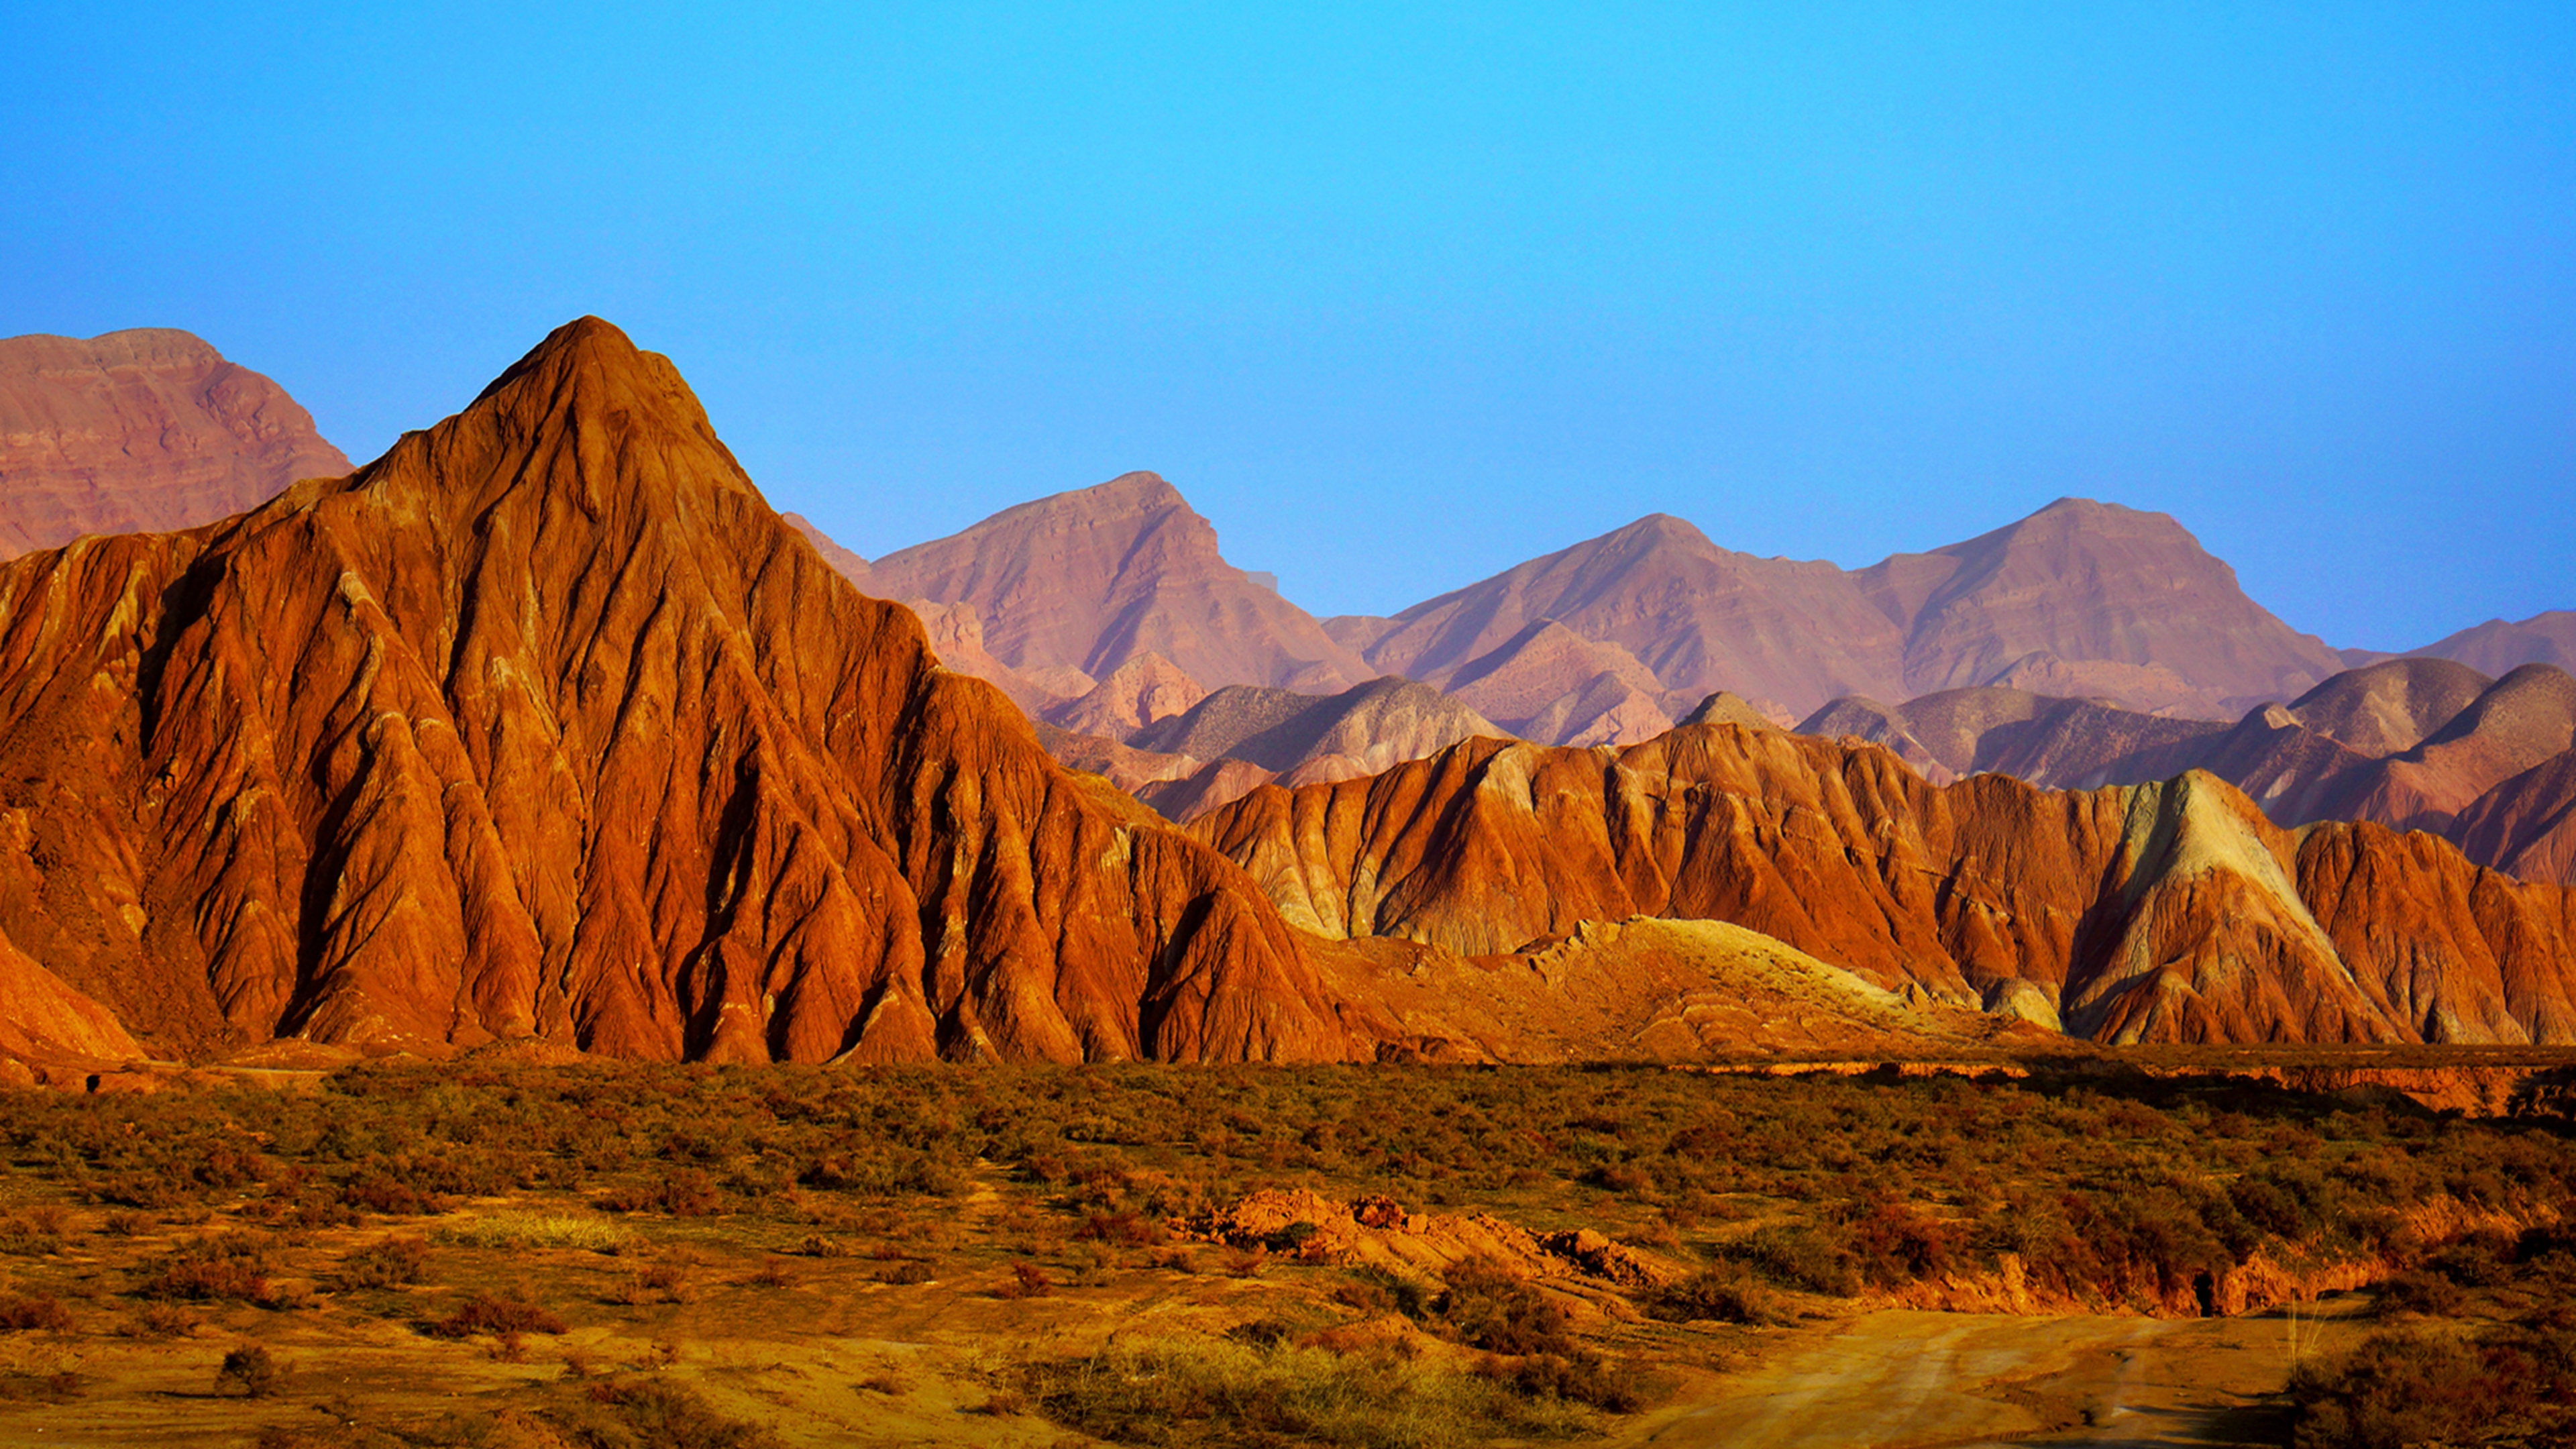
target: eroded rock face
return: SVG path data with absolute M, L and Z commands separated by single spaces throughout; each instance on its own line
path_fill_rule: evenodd
M 2569 893 L 2476 869 L 2444 842 L 2369 826 L 2317 825 L 2295 837 L 2273 826 L 2240 791 L 2198 771 L 2159 785 L 2054 794 L 1996 774 L 1935 788 L 1885 750 L 1729 724 L 1705 724 L 1621 751 L 1552 749 L 1477 739 L 1367 779 L 1288 790 L 1267 787 L 1200 819 L 1192 829 L 1251 871 L 1291 923 L 1330 937 L 1406 937 L 1464 955 L 1498 954 L 1590 921 L 1656 916 L 1735 922 L 1884 985 L 1967 1006 L 2032 986 L 2054 1001 L 2068 1031 L 2113 1041 L 2572 1041 Z
M 1294 937 L 1235 868 L 1098 783 L 1054 765 L 999 693 L 938 666 L 912 613 L 853 590 L 761 500 L 672 366 L 593 318 L 562 327 L 459 413 L 347 478 L 306 483 L 248 514 L 188 533 L 89 540 L 0 567 L 0 811 L 19 824 L 0 852 L 0 936 L 161 1052 L 279 1036 L 433 1054 L 496 1039 L 539 1037 L 624 1056 L 728 1060 L 1342 1057 L 1355 1049 Z
M 0 559 L 92 534 L 170 530 L 211 522 L 256 505 L 302 478 L 346 475 L 349 460 L 317 435 L 310 415 L 270 379 L 227 361 L 205 342 L 181 330 L 136 328 L 84 340 L 36 335 L 0 340 Z

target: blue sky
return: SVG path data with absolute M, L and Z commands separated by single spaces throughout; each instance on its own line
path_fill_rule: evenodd
M 1655 510 L 1687 516 L 1728 547 L 1853 564 L 1967 537 L 2073 493 L 2174 512 L 2290 622 L 2344 645 L 2412 646 L 2467 624 L 2576 602 L 2576 5 L 2124 5 L 723 7 L 430 6 L 369 16 L 334 7 L 79 6 L 20 0 L 0 20 L 0 334 L 183 326 L 285 383 L 354 458 L 454 409 L 555 323 L 596 312 L 677 361 L 765 492 L 871 557 L 1036 495 L 1155 468 L 1217 523 L 1230 555 L 1318 613 L 1390 610 Z

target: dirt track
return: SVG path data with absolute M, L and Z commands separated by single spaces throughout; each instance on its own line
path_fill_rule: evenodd
M 1751 1370 L 1721 1379 L 1705 1398 L 1652 1416 L 1614 1442 L 1668 1449 L 1919 1449 L 1981 1449 L 2008 1444 L 2103 1445 L 2276 1445 L 2287 1440 L 2288 1421 L 2269 1399 L 2287 1381 L 2290 1324 L 2281 1314 L 2217 1320 L 1965 1315 L 1895 1310 L 1865 1314 Z M 2322 1319 L 2303 1312 L 2299 1336 L 2309 1351 L 2339 1347 L 2358 1330 L 2332 1307 Z

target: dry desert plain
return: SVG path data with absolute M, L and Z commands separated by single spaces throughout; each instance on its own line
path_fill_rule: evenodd
M 497 1052 L 441 1065 L 289 1056 L 0 1098 L 9 1172 L 0 1248 L 0 1441 L 97 1445 L 1470 1444 L 1847 1445 L 2058 1443 L 2287 1444 L 2387 1443 L 2332 1416 L 2485 1411 L 2569 1372 L 2576 1241 L 2561 1225 L 2576 1166 L 2551 1055 L 2409 1048 L 2334 1092 L 2281 1084 L 2353 1079 L 2314 1052 L 2222 1052 L 1746 1067 L 729 1068 L 533 1063 Z M 2479 1349 L 2487 1403 L 2386 1403 L 2390 1357 Z M 2386 1082 L 2438 1100 L 2507 1083 L 2499 1116 L 2430 1109 Z

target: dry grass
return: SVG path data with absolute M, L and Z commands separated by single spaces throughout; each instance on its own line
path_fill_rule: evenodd
M 1522 1394 L 1504 1379 L 1392 1354 L 1341 1354 L 1320 1348 L 1201 1339 L 1117 1343 L 1092 1355 L 1040 1366 L 1029 1375 L 1029 1398 L 1051 1418 L 1096 1437 L 1124 1444 L 1184 1446 L 1253 1443 L 1304 1443 L 1366 1449 L 1459 1449 L 1507 1438 L 1567 1438 L 1598 1428 L 1596 1415 L 1557 1396 Z
M 502 1250 L 567 1249 L 612 1254 L 623 1252 L 638 1244 L 637 1234 L 623 1225 L 595 1215 L 558 1212 L 500 1210 L 441 1225 L 434 1236 L 442 1244 Z

